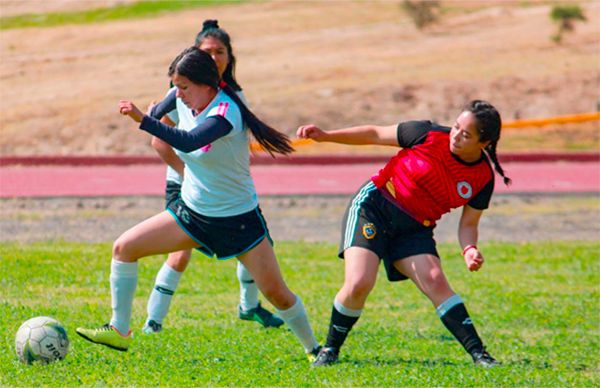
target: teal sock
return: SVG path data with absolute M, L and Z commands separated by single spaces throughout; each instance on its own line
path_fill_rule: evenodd
M 483 344 L 475 328 L 463 302 L 459 295 L 454 294 L 435 309 L 441 320 L 446 327 L 462 345 L 470 355 L 475 351 L 483 351 Z
M 344 306 L 336 299 L 334 299 L 334 303 L 326 342 L 326 347 L 334 348 L 338 353 L 352 328 L 359 318 L 362 313 L 362 309 L 358 310 L 348 308 Z

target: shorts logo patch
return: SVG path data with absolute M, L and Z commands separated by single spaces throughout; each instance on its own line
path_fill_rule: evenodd
M 469 199 L 472 195 L 472 191 L 473 191 L 471 186 L 468 182 L 464 181 L 462 181 L 457 184 L 457 191 L 460 197 L 464 198 L 465 199 Z
M 191 219 L 188 211 L 181 206 L 178 206 L 177 209 L 176 214 L 184 223 L 189 224 Z
M 363 235 L 366 239 L 373 239 L 376 235 L 377 233 L 375 225 L 372 223 L 368 223 L 363 225 L 362 231 Z

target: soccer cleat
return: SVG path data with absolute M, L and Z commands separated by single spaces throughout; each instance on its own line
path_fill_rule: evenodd
M 244 310 L 238 305 L 238 315 L 240 319 L 245 320 L 251 321 L 255 321 L 261 324 L 264 328 L 273 327 L 278 327 L 284 324 L 283 320 L 275 316 L 270 312 L 262 307 L 259 302 L 258 307 L 248 310 Z
M 338 361 L 338 355 L 339 351 L 337 349 L 329 347 L 323 347 L 319 352 L 315 360 L 312 364 L 312 367 L 326 366 L 334 364 Z
M 320 345 L 311 350 L 310 352 L 306 353 L 306 355 L 308 359 L 311 364 L 315 361 L 322 347 Z
M 148 320 L 145 324 L 142 329 L 142 333 L 147 334 L 156 334 L 162 331 L 162 324 L 159 323 L 153 320 Z
M 80 336 L 89 341 L 106 346 L 119 351 L 127 351 L 132 340 L 131 330 L 125 337 L 118 333 L 114 327 L 109 324 L 105 324 L 104 326 L 96 329 L 77 328 L 76 331 Z
M 492 357 L 484 348 L 484 349 L 483 349 L 479 351 L 475 351 L 471 354 L 473 358 L 475 365 L 478 365 L 486 368 L 490 368 L 501 365 L 500 364 L 500 363 Z

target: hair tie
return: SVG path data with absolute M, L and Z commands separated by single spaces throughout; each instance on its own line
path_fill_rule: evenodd
M 219 84 L 219 88 L 223 89 L 227 86 L 228 86 L 226 82 L 224 80 L 220 80 Z

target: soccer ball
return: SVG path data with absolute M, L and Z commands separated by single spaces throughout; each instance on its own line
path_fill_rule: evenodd
M 56 320 L 52 318 L 43 316 L 39 316 L 25 321 L 20 327 L 16 335 L 15 346 L 17 355 L 22 363 L 29 364 L 37 361 L 44 365 L 54 361 L 64 359 L 67 354 L 69 347 L 69 342 L 65 328 Z

